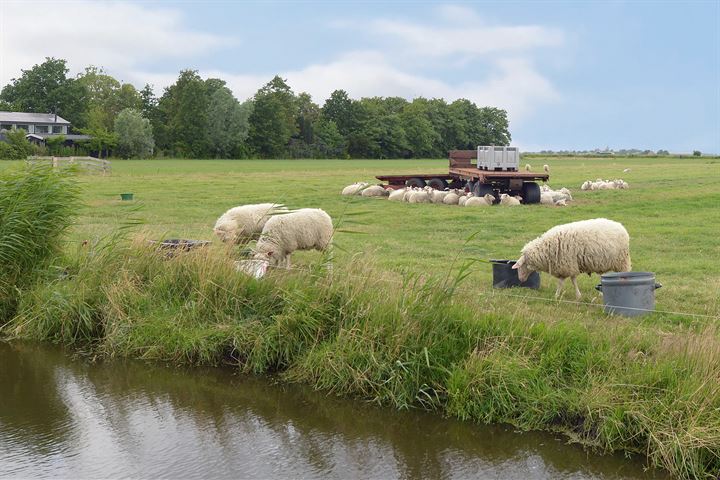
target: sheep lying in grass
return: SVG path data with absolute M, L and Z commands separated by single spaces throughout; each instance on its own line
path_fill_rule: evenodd
M 268 220 L 253 251 L 253 260 L 267 263 L 266 267 L 278 267 L 290 268 L 290 255 L 297 250 L 310 250 L 315 249 L 321 251 L 327 250 L 331 246 L 333 233 L 332 219 L 326 212 L 320 209 L 312 209 L 306 208 L 281 215 L 277 215 Z M 255 275 L 259 268 L 255 262 L 248 264 L 244 264 L 243 268 L 252 269 L 244 271 Z
M 515 197 L 502 193 L 504 194 L 500 194 L 500 205 L 509 206 L 517 206 L 521 205 L 521 202 L 519 197 Z
M 465 206 L 466 203 L 468 199 L 473 197 L 474 195 L 470 192 L 464 195 L 460 196 L 458 201 L 458 205 L 461 206 Z
M 629 184 L 622 179 L 608 180 L 598 179 L 594 181 L 589 180 L 584 182 L 581 186 L 581 190 L 596 190 L 619 189 L 629 189 Z
M 443 191 L 439 190 L 434 190 L 431 194 L 431 199 L 432 203 L 439 204 L 443 204 L 444 199 L 450 192 L 446 190 Z
M 495 200 L 494 196 L 490 194 L 487 194 L 481 197 L 473 196 L 468 198 L 464 206 L 467 207 L 480 206 L 478 207 L 492 206 Z
M 388 194 L 384 187 L 377 185 L 373 185 L 365 188 L 361 191 L 361 196 L 366 197 L 380 197 L 387 196 Z
M 397 189 L 390 192 L 389 193 L 388 200 L 402 202 L 404 199 L 405 193 L 406 195 L 407 187 L 405 188 Z
M 369 185 L 367 182 L 358 182 L 347 186 L 342 190 L 341 195 L 349 196 L 356 195 L 360 195 L 365 188 Z
M 284 205 L 269 203 L 263 203 L 259 204 L 252 204 L 235 207 L 230 209 L 218 218 L 214 227 L 213 232 L 224 242 L 238 243 L 257 237 L 261 232 L 267 221 L 274 215 L 278 213 L 288 212 L 288 210 Z
M 447 195 L 444 196 L 443 200 L 443 204 L 448 205 L 457 205 L 460 198 L 458 194 L 453 191 L 449 191 Z
M 431 203 L 430 196 L 428 192 L 422 189 L 412 192 L 407 198 L 408 203 Z
M 630 271 L 631 267 L 629 248 L 629 236 L 622 224 L 602 217 L 555 226 L 539 237 L 527 243 L 523 248 L 519 259 L 512 268 L 518 270 L 519 281 L 524 282 L 533 271 L 541 271 L 549 273 L 559 279 L 555 295 L 557 299 L 561 294 L 565 279 L 570 278 L 575 288 L 577 300 L 582 297 L 575 278 L 582 273 L 590 274 L 594 273 L 601 274 L 611 271 L 619 272 Z

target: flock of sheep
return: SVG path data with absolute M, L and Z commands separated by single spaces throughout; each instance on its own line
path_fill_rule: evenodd
M 366 182 L 358 182 L 347 186 L 341 191 L 341 195 L 348 196 L 358 195 L 365 197 L 386 197 L 391 201 L 411 203 L 428 203 L 463 206 L 468 207 L 482 207 L 491 206 L 496 203 L 503 206 L 518 206 L 522 204 L 523 200 L 521 196 L 513 196 L 504 193 L 499 195 L 499 199 L 490 194 L 478 197 L 471 192 L 467 192 L 463 189 L 456 189 L 436 190 L 431 187 L 406 187 L 393 190 L 387 189 L 380 185 L 371 185 Z M 555 191 L 546 185 L 541 185 L 541 193 L 540 204 L 544 205 L 565 206 L 572 200 L 571 192 L 565 187 Z
M 290 211 L 284 205 L 269 203 L 238 206 L 230 209 L 219 218 L 214 227 L 214 232 L 223 242 L 232 244 L 245 243 L 253 239 L 257 239 L 251 259 L 236 262 L 237 269 L 258 278 L 262 277 L 269 267 L 290 268 L 290 255 L 297 250 L 314 250 L 325 251 L 331 247 L 334 230 L 331 217 L 322 209 L 306 208 Z
M 589 180 L 585 181 L 581 186 L 581 190 L 595 190 L 618 189 L 629 189 L 629 184 L 622 179 L 608 180 L 598 179 L 594 181 Z

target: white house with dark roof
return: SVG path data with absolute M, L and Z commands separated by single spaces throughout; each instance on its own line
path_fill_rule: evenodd
M 37 113 L 15 112 L 0 111 L 0 132 L 3 130 L 24 130 L 28 139 L 38 143 L 43 143 L 48 137 L 63 135 L 68 145 L 78 140 L 85 140 L 91 137 L 87 135 L 70 134 L 71 123 L 56 114 L 50 113 Z

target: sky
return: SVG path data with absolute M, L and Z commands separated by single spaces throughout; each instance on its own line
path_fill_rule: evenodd
M 239 101 L 246 100 L 277 73 L 286 79 L 296 93 L 307 91 L 320 106 L 334 89 L 344 89 L 353 99 L 365 96 L 442 97 L 449 101 L 465 97 L 479 105 L 507 109 L 513 143 L 524 151 L 608 148 L 666 149 L 670 151 L 720 153 L 720 1 L 484 1 L 480 2 L 380 1 L 162 1 L 31 1 L 0 0 L 0 85 L 4 85 L 47 57 L 65 58 L 73 76 L 89 65 L 99 66 L 118 79 L 141 88 L 146 83 L 152 84 L 158 97 L 183 68 L 198 70 L 201 76 L 225 79 Z

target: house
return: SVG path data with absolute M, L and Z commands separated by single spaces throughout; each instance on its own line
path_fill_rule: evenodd
M 5 130 L 16 130 L 21 129 L 25 131 L 27 139 L 36 143 L 44 143 L 47 138 L 62 135 L 65 137 L 65 145 L 71 145 L 76 141 L 87 140 L 92 137 L 85 135 L 71 134 L 71 123 L 56 114 L 50 113 L 37 113 L 15 112 L 0 111 L 0 131 Z

